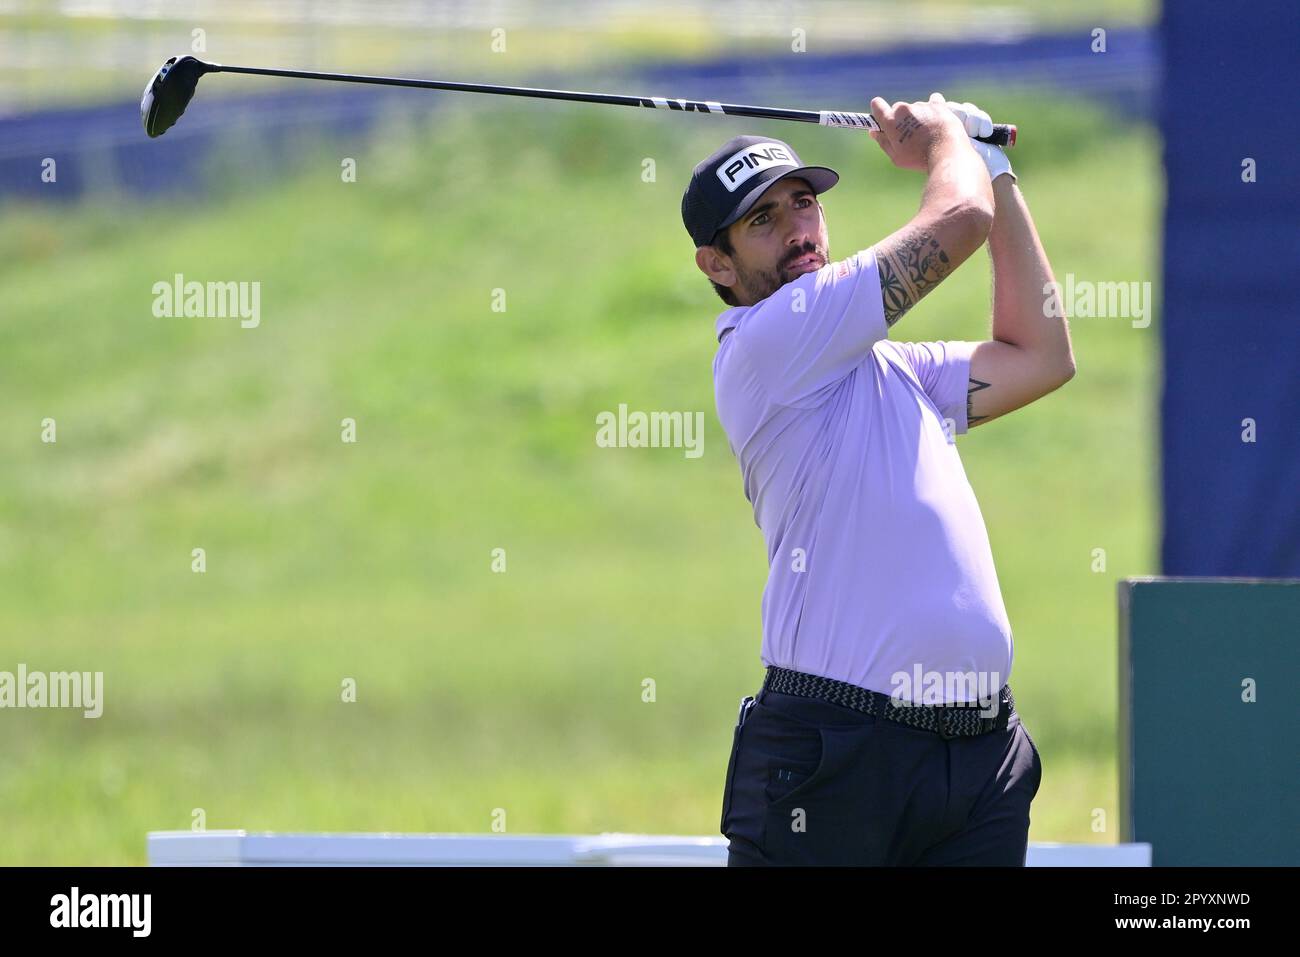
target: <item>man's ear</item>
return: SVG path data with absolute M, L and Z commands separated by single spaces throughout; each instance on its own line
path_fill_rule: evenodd
M 696 253 L 696 262 L 699 269 L 712 281 L 722 286 L 730 287 L 736 284 L 738 278 L 729 258 L 720 252 L 716 247 L 710 246 L 698 247 Z

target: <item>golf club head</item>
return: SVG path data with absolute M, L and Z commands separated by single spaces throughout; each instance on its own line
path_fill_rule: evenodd
M 163 65 L 144 90 L 141 103 L 141 116 L 146 133 L 152 138 L 160 136 L 173 126 L 181 116 L 194 95 L 199 77 L 213 69 L 211 65 L 187 55 L 180 57 L 171 57 Z

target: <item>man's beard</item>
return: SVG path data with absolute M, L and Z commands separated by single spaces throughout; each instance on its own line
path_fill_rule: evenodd
M 810 254 L 815 254 L 821 258 L 823 264 L 829 261 L 829 253 L 827 249 L 808 244 L 795 253 L 787 254 L 783 261 L 784 265 L 772 269 L 762 268 L 750 271 L 740 262 L 735 263 L 741 286 L 749 293 L 754 303 L 766 299 L 787 283 L 806 273 L 792 273 L 789 263 Z

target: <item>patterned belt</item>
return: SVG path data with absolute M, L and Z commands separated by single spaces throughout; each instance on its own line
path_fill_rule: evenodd
M 768 668 L 762 689 L 771 692 L 820 699 L 910 727 L 936 733 L 946 740 L 956 737 L 978 735 L 1005 729 L 1015 703 L 1008 684 L 1000 689 L 996 714 L 991 717 L 982 716 L 983 703 L 936 705 L 901 705 L 891 696 L 838 680 L 772 666 Z

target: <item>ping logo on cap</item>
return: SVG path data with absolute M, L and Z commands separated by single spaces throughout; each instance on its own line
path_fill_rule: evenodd
M 796 165 L 788 148 L 778 143 L 769 142 L 755 144 L 744 148 L 737 152 L 720 164 L 716 172 L 719 179 L 729 192 L 733 192 L 754 175 L 766 169 L 777 167 L 792 167 Z

